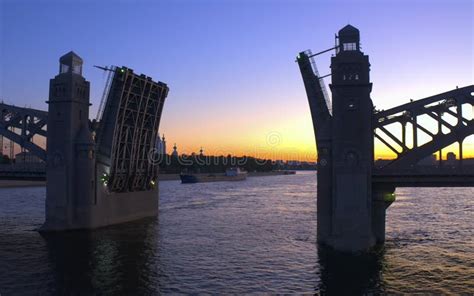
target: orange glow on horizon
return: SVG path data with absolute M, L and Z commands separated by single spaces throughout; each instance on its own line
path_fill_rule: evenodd
M 173 145 L 176 141 L 179 154 L 185 154 L 190 155 L 194 153 L 198 154 L 202 146 L 205 155 L 222 156 L 230 155 L 235 156 L 247 156 L 265 159 L 289 161 L 293 160 L 300 161 L 316 162 L 317 158 L 316 146 L 311 126 L 309 132 L 298 132 L 299 129 L 288 127 L 282 129 L 265 129 L 261 131 L 257 129 L 252 133 L 238 137 L 229 137 L 225 143 L 214 141 L 212 136 L 201 137 L 202 144 L 198 144 L 197 141 L 182 141 L 185 145 L 180 146 L 181 138 L 174 139 L 167 136 L 167 153 L 171 154 Z M 375 142 L 375 159 L 392 159 L 396 158 L 396 154 L 383 144 Z M 474 135 L 466 139 L 463 146 L 463 158 L 474 158 Z M 453 152 L 459 160 L 459 145 L 456 143 L 442 149 L 443 159 L 446 159 L 449 152 Z M 41 137 L 35 138 L 34 142 L 40 146 L 45 147 L 45 139 Z M 6 140 L 4 143 L 4 153 L 8 154 L 7 152 L 9 145 Z M 20 152 L 20 146 L 15 144 L 15 154 Z
M 248 144 L 239 145 L 238 141 L 219 146 L 213 145 L 211 141 L 206 145 L 193 145 L 185 146 L 180 150 L 178 144 L 178 153 L 191 155 L 190 154 L 194 153 L 198 154 L 202 146 L 204 150 L 204 154 L 220 156 L 221 155 L 248 156 L 265 159 L 278 160 L 282 160 L 286 161 L 290 160 L 314 162 L 317 160 L 316 145 L 311 137 L 306 138 L 293 135 L 293 138 L 285 140 L 285 134 L 274 132 L 270 132 L 264 137 L 249 137 L 248 141 L 243 141 Z M 375 159 L 393 159 L 397 157 L 390 149 L 382 145 L 375 145 Z M 474 158 L 474 142 L 464 143 L 463 158 Z M 447 153 L 451 152 L 455 153 L 457 158 L 459 158 L 459 149 L 457 145 L 452 145 L 442 150 L 443 154 L 443 159 L 446 159 Z M 168 153 L 171 153 L 171 147 L 168 143 Z

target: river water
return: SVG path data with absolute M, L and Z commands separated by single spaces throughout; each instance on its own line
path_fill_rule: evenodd
M 42 224 L 44 213 L 45 187 L 0 189 L 0 295 L 87 295 L 91 294 L 144 295 L 163 293 L 287 293 L 301 292 L 342 293 L 346 294 L 427 292 L 432 293 L 474 293 L 474 188 L 413 188 L 397 189 L 397 201 L 389 208 L 387 216 L 387 241 L 384 248 L 370 254 L 354 256 L 339 254 L 316 245 L 316 176 L 313 172 L 287 176 L 254 177 L 242 182 L 203 183 L 183 185 L 176 181 L 160 181 L 160 208 L 159 217 L 88 232 L 78 231 L 44 237 L 34 230 Z

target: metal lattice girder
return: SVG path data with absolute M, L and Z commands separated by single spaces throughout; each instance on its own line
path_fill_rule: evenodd
M 466 137 L 474 134 L 474 119 L 467 119 L 463 113 L 462 106 L 466 104 L 474 107 L 474 85 L 461 88 L 457 88 L 453 90 L 417 101 L 412 102 L 387 110 L 375 113 L 373 126 L 374 128 L 374 136 L 378 139 L 392 151 L 397 154 L 397 158 L 387 166 L 393 169 L 407 168 L 417 163 L 421 160 L 450 145 L 457 142 L 462 143 Z M 417 118 L 426 115 L 438 123 L 438 132 L 435 134 L 418 122 Z M 408 148 L 406 144 L 406 132 L 405 130 L 407 122 L 411 124 L 413 129 L 413 148 Z M 402 138 L 397 137 L 385 127 L 394 123 L 400 123 L 402 127 Z M 422 131 L 432 138 L 431 140 L 422 145 L 418 145 L 418 131 Z M 377 129 L 401 147 L 401 152 L 399 151 L 385 139 L 383 135 L 377 133 Z M 457 124 L 451 124 L 441 117 L 446 113 L 457 119 Z M 443 133 L 441 128 L 446 128 L 449 132 Z M 451 110 L 455 107 L 455 111 Z
M 48 112 L 29 108 L 23 108 L 5 104 L 0 102 L 1 119 L 0 117 L 0 135 L 14 142 L 33 153 L 42 160 L 46 160 L 46 150 L 32 142 L 32 138 L 36 135 L 47 137 L 47 131 L 43 129 L 47 123 Z M 11 130 L 12 128 L 20 131 L 20 134 L 17 133 Z
M 149 77 L 134 74 L 131 69 L 121 68 L 116 68 L 110 92 L 105 107 L 101 131 L 99 137 L 100 153 L 106 155 L 110 162 L 109 190 L 116 192 L 139 191 L 152 189 L 152 183 L 157 177 L 157 166 L 152 164 L 147 157 L 154 147 L 164 102 L 168 92 L 168 87 L 164 83 L 152 81 Z M 111 132 L 113 137 L 108 136 Z

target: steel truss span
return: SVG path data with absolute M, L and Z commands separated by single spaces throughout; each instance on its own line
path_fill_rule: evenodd
M 153 150 L 161 117 L 164 102 L 169 90 L 166 84 L 159 82 L 155 82 L 149 77 L 134 74 L 132 70 L 124 67 L 120 68 L 116 67 L 114 74 L 98 131 L 98 161 L 110 167 L 107 185 L 111 192 L 123 192 L 144 191 L 153 189 L 158 172 L 158 166 L 149 161 L 149 154 Z
M 374 113 L 374 136 L 397 155 L 396 159 L 387 165 L 386 169 L 405 169 L 409 168 L 425 158 L 457 142 L 459 143 L 459 156 L 461 160 L 463 156 L 462 144 L 465 138 L 474 134 L 474 119 L 468 117 L 465 111 L 474 107 L 474 85 L 456 89 L 440 94 L 412 102 L 387 110 Z M 431 121 L 436 123 L 436 130 L 422 122 L 423 118 L 427 118 Z M 401 135 L 395 134 L 389 127 L 397 124 L 401 129 Z M 420 144 L 420 133 L 429 140 Z
M 27 149 L 29 151 L 41 159 L 46 161 L 46 153 L 45 149 L 34 143 L 32 138 L 35 136 L 40 136 L 46 138 L 47 134 L 46 128 L 47 122 L 48 112 L 29 108 L 23 108 L 5 104 L 0 102 L 1 117 L 0 120 L 0 135 Z

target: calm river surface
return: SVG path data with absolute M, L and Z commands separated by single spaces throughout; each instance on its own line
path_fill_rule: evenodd
M 387 218 L 387 240 L 384 250 L 364 256 L 348 256 L 334 253 L 318 247 L 316 243 L 316 177 L 314 173 L 301 173 L 291 176 L 254 177 L 242 182 L 205 183 L 182 185 L 177 181 L 160 182 L 160 217 L 87 232 L 74 232 L 44 237 L 34 230 L 42 224 L 44 213 L 45 188 L 24 188 L 0 189 L 0 295 L 84 295 L 93 294 L 136 295 L 166 293 L 265 293 L 318 292 L 355 294 L 386 292 L 474 293 L 474 188 L 397 189 L 397 201 L 389 208 Z

